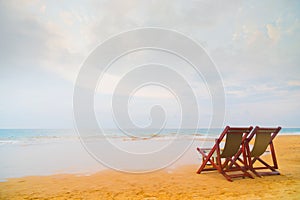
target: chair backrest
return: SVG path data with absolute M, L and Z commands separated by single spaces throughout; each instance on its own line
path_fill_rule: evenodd
M 281 129 L 281 127 L 275 128 L 261 128 L 257 126 L 252 132 L 247 139 L 248 143 L 255 135 L 255 140 L 254 145 L 250 153 L 251 157 L 258 157 L 262 155 L 266 150 L 268 146 L 272 143 L 272 141 L 276 136 Z
M 223 158 L 232 157 L 240 150 L 241 146 L 253 127 L 246 127 L 236 128 L 226 127 L 224 131 L 221 135 L 222 139 L 223 139 L 226 134 L 226 139 L 224 148 L 220 156 L 221 157 Z M 224 133 L 225 131 L 225 135 Z

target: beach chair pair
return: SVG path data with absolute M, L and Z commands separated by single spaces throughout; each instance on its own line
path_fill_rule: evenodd
M 227 126 L 216 141 L 214 145 L 211 149 L 203 148 L 197 148 L 197 150 L 202 156 L 203 161 L 197 172 L 199 174 L 204 171 L 218 170 L 228 181 L 232 181 L 232 179 L 240 177 L 245 178 L 245 177 L 254 178 L 249 172 L 250 171 L 254 174 L 259 177 L 266 175 L 279 175 L 278 168 L 275 151 L 273 143 L 273 140 L 281 129 L 281 127 L 275 128 L 261 128 L 257 126 L 253 130 L 253 127 L 239 127 L 239 128 Z M 272 165 L 269 164 L 260 157 L 266 152 L 268 146 L 272 157 Z M 225 144 L 222 150 L 220 144 L 225 138 Z M 253 147 L 250 149 L 250 142 L 255 138 Z M 262 166 L 256 166 L 257 160 Z M 261 170 L 269 170 L 267 171 L 261 172 Z

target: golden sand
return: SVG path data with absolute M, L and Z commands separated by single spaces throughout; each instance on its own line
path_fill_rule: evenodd
M 152 173 L 135 175 L 117 172 L 109 170 L 100 172 L 91 176 L 61 175 L 57 175 L 41 177 L 29 177 L 13 179 L 0 183 L 0 199 L 146 199 L 150 200 L 159 199 L 300 199 L 300 136 L 279 136 L 274 140 L 281 175 L 269 176 L 252 179 L 247 178 L 243 179 L 237 179 L 233 182 L 229 182 L 221 175 L 217 172 L 212 172 L 199 175 L 195 173 L 198 167 L 194 165 L 182 167 L 177 169 L 171 173 L 165 170 Z

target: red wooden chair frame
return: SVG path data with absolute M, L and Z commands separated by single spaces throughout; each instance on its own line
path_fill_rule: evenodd
M 252 171 L 255 175 L 259 177 L 267 175 L 277 175 L 281 174 L 275 169 L 278 169 L 278 166 L 273 141 L 281 129 L 281 127 L 273 128 L 261 128 L 257 126 L 256 126 L 249 136 L 245 141 L 245 149 L 247 157 L 247 168 Z M 268 146 L 270 147 L 270 151 L 272 159 L 272 165 L 269 164 L 263 160 L 262 160 L 260 156 L 265 152 Z M 256 136 L 254 144 L 254 145 L 251 151 L 250 152 L 250 147 L 249 142 L 254 138 L 252 137 Z M 254 167 L 254 162 L 258 161 L 265 166 L 262 167 Z M 259 141 L 260 139 L 261 138 L 257 137 L 258 134 L 266 134 L 265 139 L 264 138 L 262 139 L 266 141 Z M 263 169 L 267 169 L 271 171 L 272 172 L 259 172 L 256 170 L 261 170 Z M 259 149 L 261 150 L 256 150 Z
M 243 146 L 246 139 L 248 135 L 254 127 L 248 127 L 236 128 L 227 126 L 216 141 L 214 146 L 210 150 L 208 155 L 206 151 L 210 149 L 204 148 L 197 148 L 197 151 L 203 156 L 203 161 L 200 167 L 197 172 L 199 174 L 203 171 L 218 170 L 228 181 L 232 181 L 232 178 L 243 177 L 248 177 L 253 178 L 252 175 L 247 172 L 247 168 L 237 163 L 238 159 L 242 161 L 239 157 L 243 152 L 244 159 L 246 159 L 244 150 Z M 221 153 L 220 145 L 221 141 L 226 137 L 225 146 Z M 228 174 L 234 171 L 241 171 L 243 174 Z M 209 168 L 205 167 L 210 164 L 213 166 Z M 216 155 L 216 159 L 212 158 L 215 153 Z M 226 160 L 222 163 L 222 159 Z M 244 162 L 241 163 L 244 164 Z

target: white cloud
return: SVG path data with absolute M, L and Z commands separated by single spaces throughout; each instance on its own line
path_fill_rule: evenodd
M 42 5 L 40 8 L 40 12 L 44 14 L 46 11 L 46 5 Z
M 0 51 L 0 75 L 4 76 L 8 69 L 14 72 L 20 72 L 20 66 L 29 71 L 37 68 L 41 68 L 66 80 L 73 83 L 78 73 L 81 64 L 92 48 L 114 34 L 134 28 L 146 26 L 153 26 L 174 29 L 184 33 L 206 44 L 211 56 L 218 65 L 225 82 L 229 101 L 236 103 L 243 103 L 242 98 L 255 100 L 255 96 L 260 97 L 266 97 L 265 102 L 270 101 L 270 97 L 276 97 L 279 102 L 285 96 L 286 103 L 289 96 L 298 97 L 293 90 L 289 90 L 288 86 L 299 86 L 299 50 L 299 14 L 292 10 L 288 4 L 284 4 L 287 12 L 282 12 L 282 6 L 274 4 L 273 8 L 266 7 L 264 3 L 257 2 L 250 5 L 244 2 L 226 1 L 175 1 L 171 2 L 167 1 L 92 1 L 85 3 L 81 2 L 65 1 L 60 5 L 52 1 L 24 1 L 13 1 L 0 1 L 0 22 L 1 26 Z M 151 88 L 136 93 L 140 97 L 169 99 L 168 94 Z M 113 86 L 121 78 L 116 74 L 106 74 L 108 80 L 103 89 L 103 94 L 111 94 Z M 192 79 L 192 88 L 200 94 L 203 88 L 200 82 Z M 291 107 L 297 107 L 297 102 L 293 100 Z M 245 104 L 250 109 L 254 108 Z M 250 93 L 255 95 L 249 97 Z M 36 79 L 33 74 L 32 79 Z
M 296 19 L 286 30 L 286 33 L 290 35 L 296 33 L 297 35 L 297 28 L 299 31 L 300 25 L 300 19 Z
M 75 17 L 71 12 L 67 11 L 62 11 L 60 14 L 60 16 L 65 24 L 68 26 L 70 26 L 74 24 L 74 19 Z
M 281 36 L 280 28 L 277 26 L 275 26 L 271 24 L 268 24 L 266 25 L 268 36 L 274 43 L 277 43 L 279 40 Z
M 298 80 L 290 80 L 292 81 L 288 81 L 288 85 L 291 86 L 300 86 L 300 81 Z

